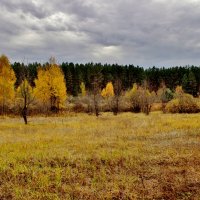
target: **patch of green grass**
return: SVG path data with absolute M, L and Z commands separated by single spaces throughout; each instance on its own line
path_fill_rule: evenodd
M 200 114 L 194 114 L 188 115 L 164 114 L 155 112 L 148 116 L 141 114 L 124 113 L 114 117 L 111 113 L 103 114 L 98 118 L 84 114 L 62 117 L 38 117 L 30 118 L 27 126 L 23 124 L 22 120 L 17 118 L 8 118 L 0 119 L 0 199 L 103 199 L 199 199 L 200 193 Z

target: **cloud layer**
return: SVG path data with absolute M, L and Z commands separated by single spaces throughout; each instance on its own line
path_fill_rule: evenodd
M 17 61 L 32 62 L 34 61 L 43 62 L 47 61 L 50 56 L 55 56 L 59 62 L 65 61 L 80 62 L 96 62 L 109 63 L 132 64 L 144 66 L 168 66 L 192 64 L 200 65 L 200 0 L 184 0 L 180 1 L 174 0 L 116 0 L 112 1 L 104 0 L 53 0 L 49 1 L 41 0 L 0 0 L 1 11 L 0 14 L 0 35 L 1 53 L 8 55 L 12 62 Z

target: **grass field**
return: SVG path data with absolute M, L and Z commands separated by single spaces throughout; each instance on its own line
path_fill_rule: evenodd
M 98 119 L 94 116 L 83 114 L 72 115 L 64 117 L 46 117 L 29 118 L 29 124 L 26 126 L 20 118 L 0 118 L 0 199 L 22 199 L 26 200 L 33 199 L 78 199 L 150 199 L 200 199 L 200 114 L 183 115 L 169 114 L 162 114 L 158 112 L 154 112 L 147 116 L 140 114 L 124 113 L 114 117 L 111 113 L 102 114 Z

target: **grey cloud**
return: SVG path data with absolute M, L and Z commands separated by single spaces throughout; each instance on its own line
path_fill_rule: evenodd
M 17 0 L 11 0 L 9 1 L 5 0 L 1 0 L 0 3 L 1 7 L 7 8 L 6 9 L 10 12 L 16 12 L 17 10 L 21 10 L 22 12 L 26 14 L 30 14 L 35 17 L 41 19 L 47 17 L 49 13 L 42 7 L 38 7 L 31 2 L 33 1 L 21 0 L 23 1 Z
M 66 0 L 53 0 L 52 3 L 54 5 L 54 9 L 57 11 L 62 11 L 63 13 L 75 15 L 80 19 L 78 20 L 84 20 L 88 18 L 96 18 L 98 13 L 94 4 L 87 2 L 93 2 L 89 0 Z
M 118 62 L 124 64 L 132 63 L 145 66 L 158 65 L 158 66 L 169 65 L 200 64 L 200 41 L 199 37 L 200 33 L 200 2 L 188 0 L 179 1 L 173 0 L 117 0 L 113 1 L 101 0 L 53 0 L 50 2 L 43 1 L 14 0 L 8 1 L 4 0 L 0 0 L 0 4 L 4 9 L 4 14 L 0 14 L 0 24 L 1 28 L 0 35 L 0 40 L 2 47 L 11 59 L 19 60 L 24 56 L 28 57 L 30 61 L 43 60 L 54 54 L 60 62 L 65 61 L 82 62 L 97 61 L 106 62 Z M 11 41 L 7 43 L 4 40 Z

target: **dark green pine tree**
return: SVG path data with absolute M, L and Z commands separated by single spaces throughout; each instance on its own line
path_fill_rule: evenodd
M 73 82 L 72 73 L 70 69 L 70 67 L 68 63 L 62 63 L 61 67 L 63 71 L 65 77 L 66 83 L 67 93 L 71 95 L 73 95 Z
M 184 91 L 184 92 L 188 93 L 188 78 L 187 74 L 184 74 L 184 75 L 182 79 L 182 87 Z
M 15 73 L 16 79 L 15 86 L 16 88 L 21 84 L 23 75 L 22 73 L 24 72 L 24 66 L 22 66 L 22 64 L 18 62 L 14 62 L 16 63 L 12 64 L 12 67 Z
M 197 96 L 197 83 L 196 78 L 193 72 L 190 70 L 188 76 L 188 93 L 192 94 L 193 96 Z
M 189 75 L 185 74 L 184 75 L 182 79 L 182 85 L 184 92 L 188 93 L 194 96 L 197 96 L 197 83 L 196 78 L 193 72 L 190 70 L 188 74 Z

